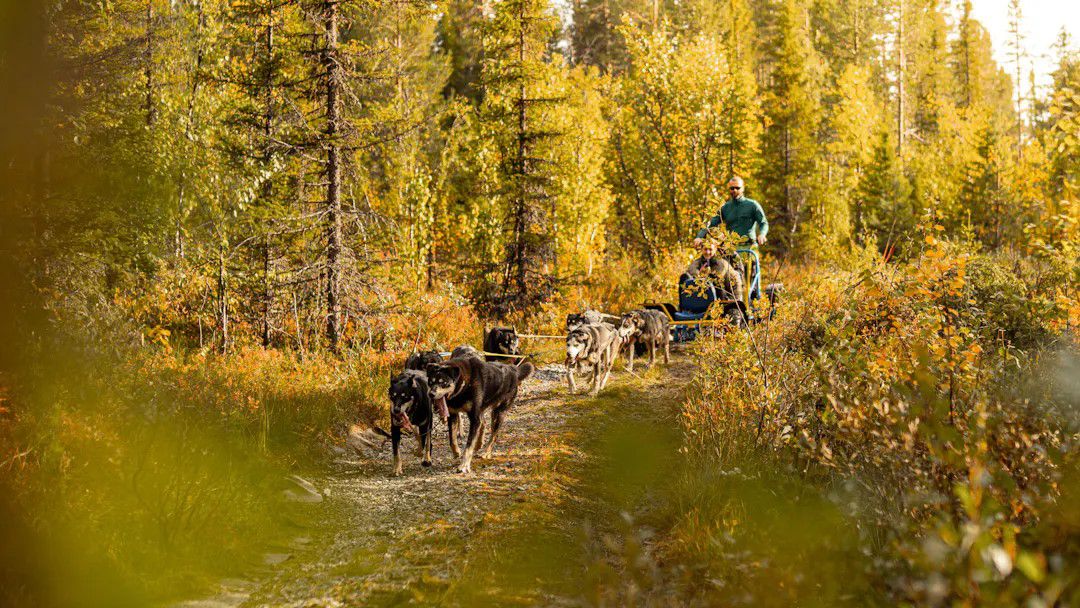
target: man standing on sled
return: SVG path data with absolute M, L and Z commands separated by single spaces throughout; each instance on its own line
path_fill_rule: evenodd
M 746 238 L 745 244 L 754 245 L 765 245 L 769 225 L 762 208 L 758 202 L 743 195 L 744 187 L 744 180 L 737 176 L 728 181 L 729 198 L 720 209 L 697 234 L 693 244 L 698 247 L 707 236 L 710 229 L 721 225 L 728 230 Z M 760 289 L 755 286 L 750 298 L 760 298 Z M 737 255 L 733 261 L 737 268 L 742 267 Z M 755 263 L 751 276 L 756 276 L 758 270 Z

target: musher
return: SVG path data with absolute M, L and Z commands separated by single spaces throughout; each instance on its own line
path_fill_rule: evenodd
M 728 187 L 730 197 L 719 210 L 698 233 L 694 241 L 695 248 L 699 246 L 708 235 L 709 230 L 722 224 L 726 229 L 747 239 L 743 245 L 765 245 L 769 225 L 762 208 L 758 202 L 744 196 L 744 180 L 736 175 L 729 180 Z M 750 297 L 755 300 L 760 297 L 760 288 L 755 288 Z M 756 275 L 758 271 L 755 264 L 751 274 Z

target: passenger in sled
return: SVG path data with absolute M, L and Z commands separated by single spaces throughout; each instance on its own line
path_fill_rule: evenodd
M 700 256 L 690 263 L 686 270 L 680 278 L 679 282 L 682 290 L 690 291 L 694 285 L 700 290 L 710 286 L 718 289 L 717 295 L 726 299 L 741 301 L 743 297 L 743 280 L 741 275 L 731 263 L 728 255 L 720 255 L 720 248 L 717 242 L 711 238 L 701 241 L 699 248 Z

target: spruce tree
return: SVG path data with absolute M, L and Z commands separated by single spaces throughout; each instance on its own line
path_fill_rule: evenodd
M 1058 43 L 1058 66 L 1053 75 L 1053 88 L 1047 110 L 1043 132 L 1050 158 L 1049 195 L 1056 202 L 1062 200 L 1076 201 L 1080 196 L 1080 53 L 1070 47 L 1069 39 L 1063 31 Z
M 858 190 L 871 163 L 875 147 L 878 143 L 883 119 L 881 105 L 869 83 L 870 69 L 849 63 L 837 83 L 837 101 L 828 126 L 832 139 L 826 147 L 830 167 L 828 175 L 829 190 L 832 195 L 821 200 L 813 236 L 824 239 L 820 247 L 831 247 L 842 243 L 850 234 L 852 227 L 852 214 L 856 212 L 855 233 L 861 240 L 865 231 L 865 209 L 854 210 L 861 202 L 858 196 Z
M 559 98 L 542 96 L 540 84 L 550 66 L 545 60 L 549 41 L 557 25 L 544 0 L 505 0 L 494 7 L 494 14 L 485 29 L 483 79 L 485 89 L 482 115 L 500 155 L 497 168 L 498 184 L 493 194 L 506 210 L 505 252 L 496 278 L 489 272 L 477 295 L 482 308 L 496 318 L 504 318 L 514 312 L 533 311 L 553 294 L 556 279 L 550 272 L 554 251 L 550 222 L 551 176 L 541 150 L 560 134 L 549 129 L 543 115 L 544 110 L 559 102 Z
M 1004 174 L 1001 138 L 995 128 L 988 124 L 979 131 L 975 159 L 964 168 L 963 184 L 959 197 L 960 205 L 966 212 L 977 237 L 991 247 L 997 247 L 1001 245 L 1006 219 L 1004 215 L 1006 211 L 1005 200 L 1006 192 L 1003 184 Z
M 895 154 L 895 145 L 891 130 L 883 126 L 879 131 L 868 167 L 861 177 L 852 210 L 854 229 L 859 242 L 875 243 L 882 252 L 891 257 L 899 250 L 903 251 L 905 243 L 910 241 L 910 234 L 917 218 L 909 204 L 906 190 Z
M 479 104 L 483 93 L 483 86 L 480 80 L 483 60 L 483 51 L 482 40 L 485 16 L 483 11 L 491 3 L 487 1 L 465 0 L 446 0 L 440 4 L 441 14 L 438 21 L 436 47 L 439 53 L 444 56 L 449 64 L 450 73 L 443 90 L 445 97 L 459 96 Z
M 763 104 L 766 125 L 763 135 L 762 156 L 757 183 L 763 194 L 763 204 L 775 220 L 775 229 L 769 233 L 783 247 L 794 246 L 794 238 L 811 207 L 811 197 L 820 194 L 821 183 L 816 160 L 819 156 L 818 134 L 821 118 L 818 59 L 811 45 L 806 27 L 806 7 L 798 0 L 782 0 L 776 8 L 769 30 L 764 58 L 766 71 Z
M 761 126 L 758 86 L 753 70 L 758 51 L 756 45 L 757 32 L 749 2 L 745 0 L 728 0 L 724 4 L 725 9 L 721 34 L 728 68 L 728 77 L 724 91 L 726 111 L 726 120 L 723 128 L 727 175 L 751 175 L 755 170 L 760 147 Z

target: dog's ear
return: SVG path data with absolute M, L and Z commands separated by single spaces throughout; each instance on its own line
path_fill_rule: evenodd
M 461 370 L 458 366 L 453 366 L 446 369 L 449 373 L 449 374 L 456 382 L 461 375 Z

